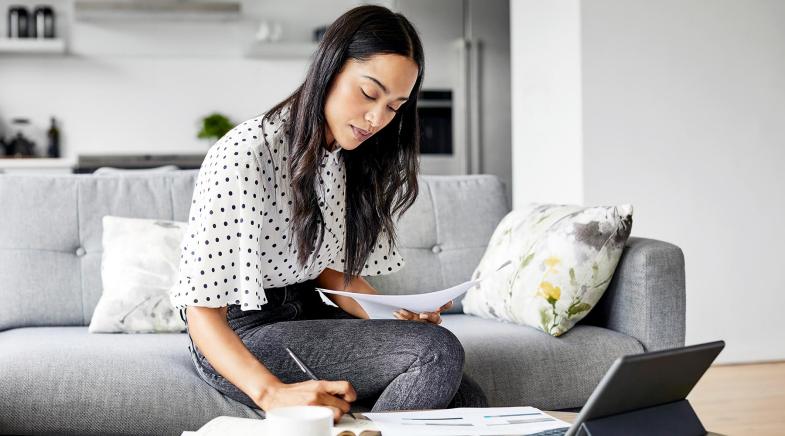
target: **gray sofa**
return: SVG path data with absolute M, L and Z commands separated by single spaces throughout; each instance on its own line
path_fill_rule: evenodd
M 0 175 L 0 433 L 27 434 L 139 434 L 178 435 L 185 430 L 195 430 L 216 416 L 260 417 L 264 414 L 225 397 L 198 378 L 189 356 L 186 334 L 91 334 L 86 330 L 101 293 L 102 215 L 187 220 L 197 169 L 165 173 L 90 175 Z M 534 329 L 456 313 L 444 315 L 444 325 L 456 334 L 466 349 L 466 370 L 484 387 L 492 406 L 530 405 L 544 409 L 580 408 L 614 359 L 621 355 L 683 345 L 685 324 L 685 287 L 683 251 L 670 243 L 631 236 L 609 289 L 590 315 L 562 337 L 554 338 Z M 437 290 L 469 279 L 497 223 L 509 210 L 500 181 L 492 176 L 424 176 L 416 203 L 399 222 L 400 244 L 407 263 L 401 272 L 371 280 L 382 292 Z

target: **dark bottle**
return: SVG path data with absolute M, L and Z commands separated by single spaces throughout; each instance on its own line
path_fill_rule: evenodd
M 12 127 L 16 134 L 12 137 L 8 146 L 8 154 L 14 157 L 29 157 L 34 155 L 35 143 L 26 137 L 24 133 L 30 133 L 30 120 L 27 118 L 13 118 L 11 122 Z
M 60 148 L 59 141 L 60 133 L 55 123 L 55 118 L 51 116 L 51 125 L 47 132 L 48 143 L 47 152 L 47 156 L 50 157 L 56 158 L 60 157 Z
M 29 36 L 35 38 L 54 38 L 54 29 L 55 25 L 54 20 L 54 10 L 49 6 L 41 5 L 43 6 L 37 6 L 33 11 L 31 24 L 29 28 Z
M 29 36 L 30 18 L 28 11 L 25 6 L 17 5 L 13 5 L 8 8 L 7 32 L 8 38 L 25 38 Z
M 14 157 L 29 157 L 34 156 L 35 145 L 36 144 L 26 138 L 21 132 L 17 132 L 16 136 L 12 138 L 9 148 L 10 148 L 10 154 Z

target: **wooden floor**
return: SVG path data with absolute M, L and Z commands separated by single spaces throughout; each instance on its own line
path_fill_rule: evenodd
M 725 435 L 785 435 L 785 362 L 739 365 L 716 365 L 711 367 L 687 397 L 707 430 Z

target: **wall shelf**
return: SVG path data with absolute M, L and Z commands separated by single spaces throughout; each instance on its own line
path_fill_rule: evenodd
M 73 172 L 73 169 L 76 164 L 76 159 L 72 157 L 65 157 L 55 158 L 39 156 L 32 157 L 32 156 L 17 157 L 7 156 L 0 156 L 0 176 L 7 174 L 69 174 Z
M 43 39 L 31 38 L 0 38 L 0 54 L 65 54 L 66 48 L 65 40 L 61 38 L 47 38 Z
M 238 20 L 241 16 L 241 4 L 236 2 L 178 0 L 76 0 L 74 4 L 75 18 L 79 21 L 136 20 L 193 21 L 204 20 L 227 21 Z

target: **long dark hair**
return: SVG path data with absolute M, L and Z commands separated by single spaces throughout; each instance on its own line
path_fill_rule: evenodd
M 311 253 L 319 250 L 324 234 L 324 223 L 315 188 L 326 140 L 325 133 L 326 118 L 323 110 L 330 85 L 347 60 L 365 61 L 378 54 L 398 54 L 412 59 L 419 67 L 417 79 L 409 97 L 390 123 L 355 149 L 342 151 L 346 172 L 346 235 L 344 243 L 344 283 L 348 284 L 351 276 L 359 275 L 381 232 L 386 232 L 394 246 L 397 240 L 394 221 L 413 204 L 418 194 L 419 146 L 420 133 L 416 109 L 424 71 L 424 54 L 418 34 L 412 24 L 402 15 L 377 5 L 363 5 L 347 11 L 328 27 L 316 51 L 304 81 L 291 95 L 268 111 L 264 118 L 274 118 L 287 106 L 289 113 L 283 127 L 290 144 L 289 165 L 292 189 L 292 218 L 290 225 L 297 238 L 297 261 L 303 266 Z

